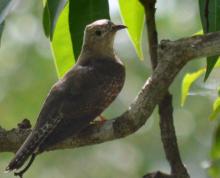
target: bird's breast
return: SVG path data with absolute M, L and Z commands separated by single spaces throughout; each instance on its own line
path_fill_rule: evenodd
M 102 76 L 103 78 L 102 82 L 99 87 L 99 92 L 97 93 L 98 101 L 97 103 L 102 110 L 103 110 L 110 105 L 117 96 L 121 90 L 124 84 L 124 80 L 125 76 L 123 75 L 125 75 L 123 70 L 119 71 L 118 71 L 109 76 L 103 77 L 105 76 Z

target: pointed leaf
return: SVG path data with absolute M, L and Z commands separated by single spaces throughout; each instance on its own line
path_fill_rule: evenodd
M 191 86 L 193 82 L 197 79 L 205 72 L 205 68 L 201 69 L 193 73 L 189 73 L 185 75 L 183 80 L 182 82 L 181 97 L 181 106 L 183 106 L 187 97 Z
M 123 22 L 127 27 L 128 25 L 128 33 L 132 43 L 135 49 L 137 54 L 140 59 L 143 59 L 143 54 L 142 47 L 141 43 L 143 30 L 144 26 L 144 9 L 143 7 L 138 0 L 119 0 L 120 12 Z
M 218 56 L 211 56 L 213 57 L 208 57 L 207 60 L 206 73 L 205 74 L 204 81 L 206 81 L 211 73 L 212 71 L 215 66 L 215 65 L 218 60 Z
M 48 38 L 49 36 L 52 41 L 54 30 L 54 29 L 56 25 L 57 20 L 61 12 L 65 6 L 67 2 L 67 0 L 47 0 L 47 1 L 44 8 L 43 17 L 43 24 L 45 33 Z
M 218 97 L 213 104 L 213 110 L 209 118 L 211 120 L 217 119 L 216 118 L 217 116 L 220 112 L 220 97 Z
M 72 48 L 71 38 L 70 35 L 68 19 L 69 9 L 69 4 L 67 4 L 61 14 L 57 21 L 56 27 L 54 33 L 53 40 L 51 43 L 51 47 L 53 51 L 54 59 L 55 64 L 57 72 L 59 78 L 63 76 L 66 72 L 69 69 L 73 66 L 75 62 L 73 53 Z
M 182 83 L 181 96 L 181 106 L 183 106 L 187 97 L 191 86 L 193 82 L 195 82 L 202 74 L 206 72 L 206 70 L 207 69 L 203 68 L 195 72 L 186 74 L 183 79 Z M 214 67 L 216 68 L 219 68 L 220 66 L 220 61 L 219 59 Z
M 81 1 L 74 0 L 70 0 L 70 6 L 69 21 L 69 25 L 71 36 L 75 58 L 76 59 L 77 59 L 80 53 L 82 44 L 83 42 L 83 36 L 85 27 L 90 23 L 96 20 L 103 19 L 110 19 L 108 1 L 106 0 L 79 0 Z
M 220 1 L 218 0 L 199 0 L 200 11 L 200 15 L 203 28 L 203 29 L 205 33 L 219 31 L 220 29 Z M 207 60 L 207 68 L 204 81 L 205 80 L 207 80 L 216 63 L 218 59 L 218 56 L 214 56 L 212 57 L 208 57 Z

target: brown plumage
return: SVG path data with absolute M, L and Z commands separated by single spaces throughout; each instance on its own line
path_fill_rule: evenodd
M 38 117 L 37 122 L 32 132 L 18 151 L 6 169 L 8 171 L 18 169 L 23 165 L 30 155 L 40 152 L 72 135 L 79 133 L 84 128 L 93 120 L 104 111 L 120 92 L 123 86 L 125 77 L 125 69 L 121 61 L 114 53 L 113 46 L 114 36 L 118 30 L 125 28 L 123 25 L 116 25 L 108 20 L 99 20 L 87 26 L 85 30 L 83 47 L 81 53 L 75 66 L 70 70 L 66 74 L 61 80 L 54 84 L 46 100 Z M 21 178 L 26 169 L 18 174 Z

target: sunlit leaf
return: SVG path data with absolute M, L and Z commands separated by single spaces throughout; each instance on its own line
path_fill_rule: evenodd
M 69 9 L 69 5 L 67 4 L 57 21 L 56 27 L 54 33 L 53 40 L 51 43 L 51 47 L 53 51 L 54 59 L 58 76 L 58 77 L 62 77 L 66 72 L 69 69 L 73 66 L 75 62 L 73 53 L 72 48 L 71 38 L 70 36 L 68 19 Z
M 210 1 L 204 0 L 199 0 L 200 10 L 200 15 L 203 28 L 203 29 L 205 33 L 219 31 L 220 29 L 220 1 L 218 0 L 208 0 Z M 205 81 L 208 78 L 216 63 L 218 59 L 218 56 L 207 57 L 207 68 L 205 76 Z
M 211 119 L 209 120 L 213 120 L 216 119 L 217 116 L 220 112 L 220 97 L 219 97 L 214 101 L 213 106 L 213 110 L 209 118 Z
M 120 12 L 123 22 L 127 27 L 128 25 L 128 33 L 132 43 L 133 44 L 137 54 L 140 59 L 143 59 L 143 54 L 141 42 L 142 38 L 142 34 L 144 25 L 144 11 L 143 7 L 138 0 L 119 0 Z
M 186 74 L 183 79 L 182 83 L 181 94 L 181 106 L 183 106 L 185 102 L 189 92 L 191 86 L 204 72 L 205 74 L 206 69 L 204 68 L 202 68 L 195 72 Z M 218 60 L 215 66 L 215 68 L 219 68 L 220 66 L 220 60 Z
M 74 0 L 70 0 L 70 7 L 69 20 L 69 24 L 71 36 L 75 58 L 76 59 L 77 59 L 80 53 L 83 40 L 84 28 L 85 30 L 86 25 L 96 20 L 103 19 L 110 19 L 109 12 L 109 8 L 108 1 L 106 0 L 79 0 L 81 1 Z
M 43 4 L 43 6 L 45 6 L 47 1 L 48 0 L 42 0 Z
M 203 69 L 201 69 L 195 72 L 186 74 L 183 79 L 182 83 L 181 96 L 181 106 L 183 106 L 187 97 L 191 86 L 193 82 L 197 79 L 206 71 L 204 67 Z
M 194 35 L 202 35 L 203 34 L 203 30 L 199 30 L 198 32 L 194 33 Z
M 67 2 L 67 0 L 47 0 L 47 1 L 44 8 L 43 17 L 43 23 L 44 29 L 46 36 L 50 37 L 51 41 L 52 40 L 54 31 L 56 24 L 58 18 L 60 14 Z

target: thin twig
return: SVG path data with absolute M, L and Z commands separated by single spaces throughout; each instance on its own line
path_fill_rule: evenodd
M 146 22 L 147 33 L 148 39 L 149 48 L 150 58 L 152 66 L 152 69 L 155 69 L 157 65 L 158 61 L 157 60 L 157 53 L 158 41 L 157 30 L 155 21 L 155 17 L 156 7 L 155 9 L 156 0 L 140 0 L 145 10 Z

